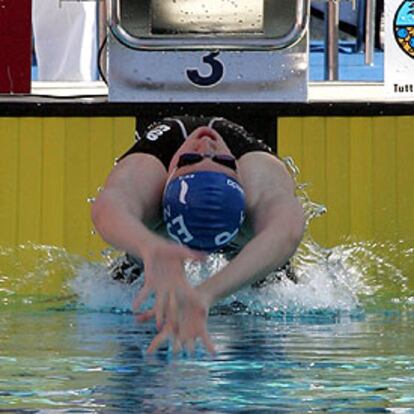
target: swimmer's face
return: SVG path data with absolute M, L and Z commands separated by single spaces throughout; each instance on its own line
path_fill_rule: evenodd
M 217 163 L 209 158 L 205 158 L 201 161 L 197 163 L 177 168 L 177 164 L 180 156 L 185 153 L 195 153 L 215 155 L 228 155 L 232 156 L 232 153 L 218 132 L 211 128 L 204 126 L 194 130 L 177 151 L 173 157 L 170 163 L 168 172 L 171 178 L 177 176 L 199 171 L 211 171 L 224 173 L 238 180 L 238 176 L 237 172 L 230 168 Z

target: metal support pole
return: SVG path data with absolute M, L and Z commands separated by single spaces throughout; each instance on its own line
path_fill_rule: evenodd
M 375 27 L 376 5 L 376 0 L 366 0 L 365 17 L 365 64 L 372 65 L 374 60 L 375 36 Z
M 355 52 L 360 52 L 363 50 L 365 39 L 364 41 L 365 22 L 366 0 L 358 0 L 357 5 L 357 14 L 356 37 L 356 43 Z
M 325 57 L 325 69 L 324 74 L 325 80 L 333 81 L 338 79 L 338 50 L 339 28 L 339 0 L 328 0 L 325 8 Z
M 107 62 L 106 55 L 107 55 L 105 42 L 107 34 L 107 13 L 105 1 L 96 0 L 97 4 L 97 17 L 98 31 L 97 29 L 98 34 L 97 39 L 98 37 L 98 57 L 100 60 L 98 63 L 102 71 L 102 75 L 106 75 L 107 71 Z M 99 53 L 102 46 L 104 49 L 100 55 Z

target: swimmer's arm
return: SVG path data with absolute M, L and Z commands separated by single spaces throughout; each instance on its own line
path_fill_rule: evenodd
M 148 154 L 131 154 L 114 167 L 107 180 L 102 191 L 98 195 L 92 207 L 92 220 L 97 231 L 106 242 L 118 249 L 140 257 L 145 255 L 144 249 L 152 242 L 156 235 L 148 228 L 147 224 L 155 221 L 158 217 L 163 188 L 167 175 L 166 169 L 159 160 Z
M 145 280 L 144 285 L 135 299 L 133 305 L 137 312 L 152 291 L 156 294 L 156 302 L 153 313 L 156 317 L 158 329 L 161 329 L 168 312 L 168 306 L 169 298 L 176 288 L 185 285 L 186 281 L 183 266 L 184 259 L 201 260 L 204 256 L 185 247 L 166 240 L 155 233 L 151 229 L 151 223 L 159 218 L 161 201 L 163 190 L 167 176 L 166 170 L 160 162 L 149 154 L 131 154 L 122 161 L 114 168 L 107 181 L 103 190 L 99 195 L 92 207 L 92 218 L 97 230 L 105 241 L 117 248 L 140 258 L 144 261 L 145 271 Z
M 235 292 L 241 288 L 265 277 L 272 271 L 284 265 L 295 252 L 303 236 L 305 219 L 302 207 L 295 195 L 295 186 L 293 181 L 282 162 L 266 154 L 251 153 L 243 157 L 241 161 L 241 169 L 247 200 L 248 212 L 252 218 L 255 232 L 255 236 L 227 266 L 197 287 L 209 305 Z

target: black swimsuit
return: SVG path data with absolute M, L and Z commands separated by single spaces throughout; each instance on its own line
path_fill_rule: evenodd
M 236 159 L 247 153 L 255 151 L 263 151 L 269 153 L 273 153 L 270 147 L 250 134 L 241 126 L 225 119 L 216 117 L 212 118 L 208 118 L 187 116 L 164 118 L 163 120 L 153 123 L 147 127 L 141 137 L 137 132 L 137 141 L 120 159 L 134 153 L 144 153 L 153 155 L 161 161 L 167 170 L 172 158 L 176 152 L 185 141 L 192 131 L 201 126 L 209 126 L 219 133 Z

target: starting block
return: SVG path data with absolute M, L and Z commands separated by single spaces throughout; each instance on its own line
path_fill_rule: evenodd
M 109 18 L 108 68 L 109 101 L 118 102 L 299 102 L 307 101 L 308 93 L 308 27 L 310 0 L 111 0 Z

